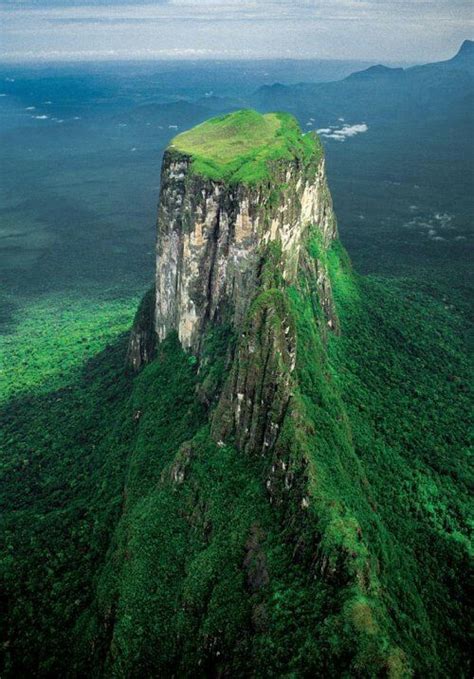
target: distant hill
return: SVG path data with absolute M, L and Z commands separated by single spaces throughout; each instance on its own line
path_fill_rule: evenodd
M 451 59 L 440 62 L 435 62 L 411 67 L 406 69 L 400 68 L 393 68 L 379 64 L 360 71 L 355 72 L 347 77 L 345 80 L 357 80 L 375 78 L 385 78 L 402 77 L 411 78 L 414 74 L 425 73 L 429 71 L 441 72 L 443 70 L 451 71 L 460 69 L 469 71 L 472 73 L 474 69 L 474 41 L 465 40 L 462 44 L 459 50 Z
M 217 112 L 225 111 L 226 112 L 240 109 L 243 105 L 243 101 L 239 99 L 228 97 L 224 97 L 213 95 L 212 95 L 199 98 L 196 103 L 205 107 L 209 110 Z
M 403 69 L 378 65 L 354 73 L 342 80 L 328 83 L 303 83 L 289 87 L 278 83 L 260 88 L 254 95 L 252 103 L 262 111 L 280 109 L 291 111 L 300 118 L 313 117 L 321 127 L 341 117 L 363 119 L 373 123 L 394 118 L 420 116 L 437 117 L 449 114 L 464 115 L 468 114 L 469 95 L 474 85 L 474 41 L 465 41 L 456 55 L 450 60 Z
M 345 80 L 360 80 L 374 78 L 401 77 L 405 76 L 406 72 L 403 68 L 393 68 L 382 65 L 376 65 L 364 70 L 356 72 L 348 76 Z
M 458 52 L 451 59 L 440 62 L 431 63 L 421 66 L 415 66 L 407 70 L 410 71 L 417 71 L 436 68 L 436 69 L 440 69 L 444 68 L 451 71 L 453 68 L 467 70 L 473 73 L 474 71 L 474 41 L 470 40 L 465 40 L 462 44 Z

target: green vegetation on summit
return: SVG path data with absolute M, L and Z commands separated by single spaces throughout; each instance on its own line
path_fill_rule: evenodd
M 271 113 L 263 115 L 251 109 L 246 109 L 211 119 L 175 137 L 169 146 L 193 158 L 192 170 L 196 173 L 214 180 L 220 180 L 236 183 L 254 183 L 269 177 L 271 162 L 295 158 L 308 159 L 321 152 L 319 142 L 313 133 L 302 134 L 298 124 L 292 115 L 281 113 Z

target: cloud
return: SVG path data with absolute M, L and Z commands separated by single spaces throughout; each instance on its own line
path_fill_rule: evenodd
M 361 133 L 364 133 L 368 131 L 368 125 L 364 123 L 350 126 L 345 124 L 339 131 L 339 133 L 347 137 L 351 137 Z
M 446 213 L 441 213 L 437 212 L 429 215 L 414 217 L 402 225 L 406 228 L 413 229 L 421 229 L 420 234 L 432 241 L 446 241 L 448 236 L 454 236 L 454 240 L 464 239 L 464 237 L 456 236 L 449 232 L 456 231 L 456 226 L 452 223 L 456 216 Z M 444 229 L 444 237 L 438 234 L 438 228 Z M 414 208 L 418 210 L 417 206 L 412 205 L 408 207 L 412 213 Z
M 334 127 L 326 128 L 322 128 L 316 131 L 323 137 L 336 140 L 342 142 L 349 138 L 368 131 L 368 125 L 364 123 L 351 125 L 346 124 L 338 129 Z
M 435 213 L 434 218 L 439 225 L 442 229 L 452 229 L 454 228 L 451 223 L 453 219 L 453 216 L 447 213 Z
M 250 57 L 340 58 L 385 61 L 424 61 L 451 56 L 464 38 L 472 36 L 473 24 L 471 0 L 332 0 L 328 3 L 321 0 L 6 0 L 0 1 L 0 21 L 2 25 L 2 60 L 125 58 Z

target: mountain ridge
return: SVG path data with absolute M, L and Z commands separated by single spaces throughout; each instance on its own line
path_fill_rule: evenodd
M 393 67 L 382 64 L 374 65 L 360 71 L 355 71 L 341 80 L 335 80 L 330 82 L 320 83 L 302 82 L 295 85 L 287 85 L 280 83 L 275 83 L 271 85 L 265 85 L 259 88 L 255 94 L 259 92 L 274 91 L 289 89 L 294 90 L 311 87 L 320 88 L 324 89 L 341 83 L 362 80 L 369 80 L 373 78 L 401 78 L 425 70 L 438 69 L 442 69 L 457 65 L 466 66 L 471 70 L 474 68 L 474 41 L 470 40 L 465 40 L 453 57 L 445 60 L 407 67 Z

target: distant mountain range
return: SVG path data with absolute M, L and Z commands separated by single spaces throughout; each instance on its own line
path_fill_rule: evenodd
M 474 41 L 465 41 L 456 55 L 451 60 L 403 69 L 377 65 L 355 73 L 342 80 L 329 83 L 303 83 L 292 86 L 276 84 L 259 88 L 253 98 L 252 104 L 261 111 L 283 109 L 293 112 L 301 118 L 312 116 L 321 126 L 340 117 L 363 118 L 368 121 L 425 115 L 430 117 L 448 114 L 466 115 L 470 110 L 474 80 Z

